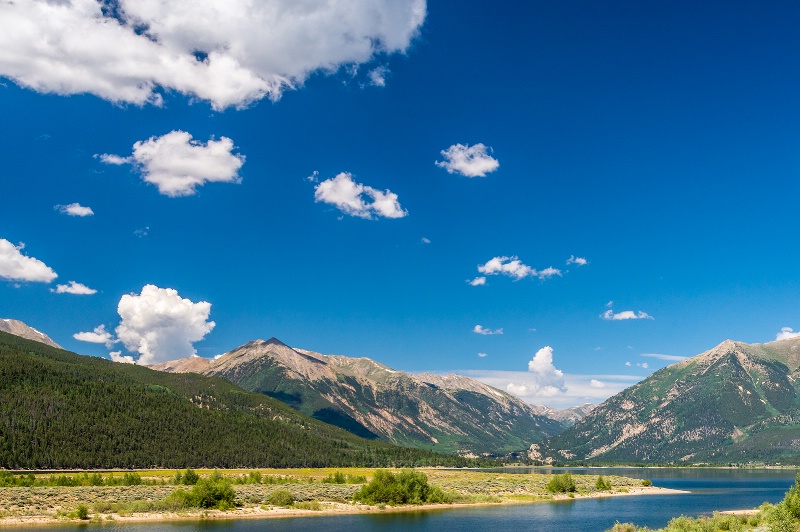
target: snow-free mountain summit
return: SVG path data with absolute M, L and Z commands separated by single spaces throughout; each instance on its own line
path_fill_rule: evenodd
M 220 376 L 245 389 L 274 397 L 315 418 L 344 428 L 356 434 L 399 444 L 467 455 L 504 453 L 526 449 L 532 444 L 566 429 L 562 423 L 538 414 L 533 406 L 507 393 L 470 378 L 458 375 L 410 374 L 395 370 L 370 359 L 323 354 L 290 347 L 274 338 L 249 342 L 213 360 L 193 357 L 155 365 L 153 369 L 174 372 L 194 372 L 210 376 Z

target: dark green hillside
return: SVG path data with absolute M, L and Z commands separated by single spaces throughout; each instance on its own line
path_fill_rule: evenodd
M 616 462 L 730 463 L 763 462 L 800 463 L 800 397 L 797 370 L 800 357 L 800 338 L 753 345 L 728 341 L 705 353 L 659 370 L 646 379 L 609 399 L 571 429 L 544 442 L 535 449 L 541 459 Z
M 138 366 L 114 363 L 103 359 L 78 355 L 0 332 L 0 468 L 44 468 L 247 467 L 375 466 L 404 465 L 467 465 L 468 460 L 364 440 L 339 429 L 304 416 L 278 401 L 262 395 L 245 391 L 222 379 L 190 374 L 169 374 Z

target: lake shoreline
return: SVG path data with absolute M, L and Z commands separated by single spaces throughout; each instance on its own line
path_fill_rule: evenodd
M 191 521 L 221 521 L 247 519 L 273 519 L 339 515 L 445 511 L 453 509 L 531 504 L 586 499 L 592 499 L 633 496 L 683 494 L 687 491 L 649 486 L 642 486 L 614 492 L 578 493 L 572 496 L 561 494 L 546 498 L 531 495 L 528 499 L 518 498 L 508 499 L 496 502 L 453 503 L 393 506 L 387 505 L 383 507 L 353 503 L 333 502 L 320 502 L 322 510 L 275 507 L 245 506 L 237 509 L 225 511 L 217 510 L 198 510 L 174 512 L 156 512 L 134 513 L 127 515 L 97 513 L 87 520 L 71 519 L 66 517 L 49 515 L 27 516 L 0 516 L 0 530 L 12 527 L 46 527 L 56 525 L 119 524 Z

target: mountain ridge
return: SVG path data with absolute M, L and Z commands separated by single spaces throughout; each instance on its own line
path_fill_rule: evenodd
M 24 338 L 42 343 L 55 348 L 63 349 L 60 345 L 53 341 L 50 337 L 34 328 L 29 326 L 20 320 L 2 318 L 4 319 L 0 319 L 0 331 Z
M 530 453 L 530 458 L 550 462 L 567 460 L 625 462 L 665 462 L 682 463 L 709 462 L 788 461 L 796 464 L 800 458 L 800 337 L 759 344 L 750 344 L 726 340 L 709 350 L 656 371 L 647 378 L 608 399 L 571 428 L 534 446 Z
M 411 374 L 396 370 L 366 357 L 356 358 L 339 355 L 324 355 L 313 351 L 290 347 L 276 339 L 251 341 L 206 363 L 185 359 L 154 365 L 153 369 L 165 371 L 198 371 L 205 375 L 221 376 L 251 391 L 257 391 L 279 399 L 303 412 L 367 437 L 372 436 L 389 442 L 469 455 L 504 453 L 528 448 L 530 444 L 566 428 L 561 423 L 536 413 L 532 406 L 518 398 L 468 377 L 453 374 L 443 376 L 430 373 Z

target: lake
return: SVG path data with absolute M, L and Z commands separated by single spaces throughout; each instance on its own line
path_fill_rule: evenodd
M 607 468 L 582 469 L 576 468 L 542 470 L 538 469 L 519 468 L 503 472 L 527 473 L 551 471 L 557 473 L 618 475 L 651 480 L 655 486 L 691 491 L 687 494 L 617 497 L 600 499 L 587 499 L 496 507 L 485 507 L 417 512 L 308 517 L 280 519 L 142 524 L 115 524 L 88 526 L 116 532 L 272 532 L 350 532 L 356 530 L 404 531 L 408 530 L 423 531 L 506 532 L 510 530 L 576 532 L 598 532 L 610 528 L 616 520 L 654 528 L 664 526 L 670 518 L 681 514 L 693 516 L 710 513 L 715 510 L 754 508 L 766 501 L 776 504 L 794 482 L 795 470 L 733 469 Z M 75 531 L 75 526 L 64 527 L 46 527 L 47 532 Z

